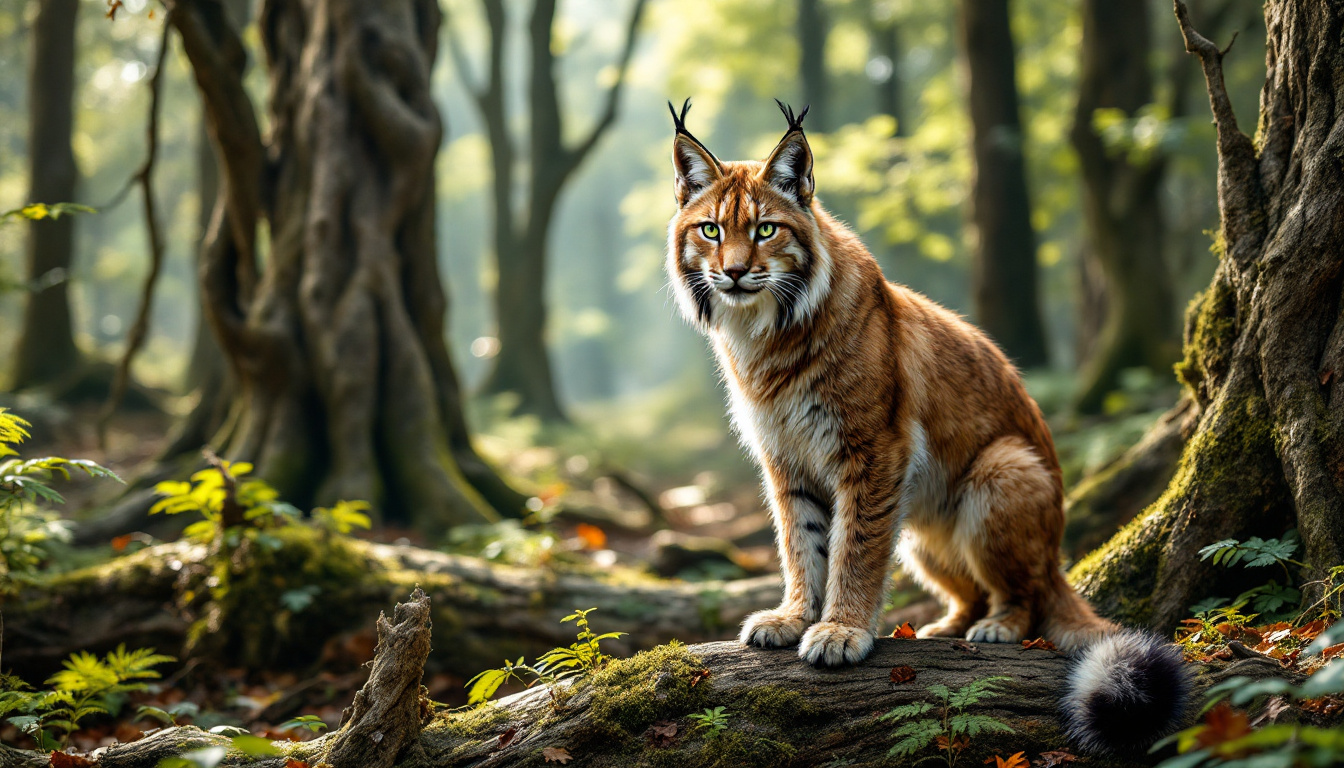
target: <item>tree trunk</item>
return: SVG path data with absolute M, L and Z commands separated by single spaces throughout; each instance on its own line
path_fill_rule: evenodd
M 776 605 L 781 595 L 778 577 L 768 576 L 725 582 L 690 583 L 613 578 L 601 573 L 510 566 L 413 547 L 381 545 L 343 538 L 326 539 L 310 529 L 293 528 L 277 531 L 281 546 L 275 551 L 254 548 L 235 559 L 227 593 L 214 603 L 203 602 L 212 574 L 206 547 L 186 542 L 157 545 L 98 566 L 53 577 L 49 583 L 26 589 L 4 609 L 4 659 L 7 669 L 29 679 L 45 679 L 73 651 L 148 646 L 176 656 L 208 655 L 212 663 L 241 663 L 255 669 L 308 669 L 319 662 L 320 651 L 331 638 L 369 627 L 377 613 L 418 585 L 434 598 L 434 668 L 468 678 L 506 657 L 532 656 L 574 641 L 574 626 L 559 621 L 575 608 L 601 607 L 592 620 L 602 630 L 628 633 L 611 647 L 624 655 L 676 639 L 689 642 L 730 637 L 748 613 Z M 290 589 L 318 587 L 311 604 L 297 612 L 287 609 L 279 596 Z
M 29 102 L 29 202 L 54 203 L 74 201 L 79 174 L 72 148 L 75 47 L 78 0 L 39 0 L 31 32 L 31 51 L 27 94 Z M 67 278 L 72 265 L 75 216 L 29 221 L 26 277 L 31 283 L 47 277 L 51 283 L 26 295 L 9 384 L 15 391 L 40 386 L 68 377 L 80 367 L 81 355 L 74 341 Z
M 498 281 L 494 300 L 501 347 L 483 388 L 488 393 L 513 393 L 520 398 L 515 410 L 553 422 L 568 421 L 556 390 L 546 337 L 546 278 L 548 238 L 555 207 L 566 183 L 614 122 L 646 0 L 636 0 L 625 33 L 624 49 L 616 65 L 616 79 L 606 94 L 605 107 L 585 139 L 567 146 L 556 80 L 552 40 L 556 0 L 535 0 L 529 23 L 528 152 L 526 203 L 522 211 L 514 210 L 514 165 L 517 155 L 510 132 L 504 80 L 504 49 L 507 21 L 501 0 L 483 0 L 490 41 L 486 77 L 481 85 L 472 84 L 465 55 L 449 30 L 459 76 L 473 95 L 482 114 L 491 147 L 494 196 L 494 234 Z
M 1183 4 L 1175 3 L 1188 49 L 1202 60 L 1218 135 L 1221 260 L 1217 272 L 1186 320 L 1185 356 L 1177 371 L 1199 408 L 1198 423 L 1184 449 L 1178 470 L 1160 499 L 1105 546 L 1078 565 L 1070 576 L 1104 613 L 1118 619 L 1168 630 L 1188 614 L 1190 605 L 1210 594 L 1231 597 L 1247 578 L 1263 584 L 1266 575 L 1200 561 L 1197 550 L 1219 539 L 1278 536 L 1293 526 L 1300 530 L 1307 567 L 1297 576 L 1304 582 L 1323 578 L 1327 569 L 1344 561 L 1344 444 L 1344 398 L 1336 397 L 1344 364 L 1344 315 L 1340 311 L 1344 272 L 1344 188 L 1338 183 L 1344 136 L 1337 128 L 1344 115 L 1344 82 L 1332 75 L 1344 67 L 1344 50 L 1336 44 L 1344 30 L 1344 10 L 1321 1 L 1270 0 L 1266 5 L 1268 78 L 1262 96 L 1259 142 L 1239 132 L 1222 79 L 1222 51 L 1192 28 Z M 1308 587 L 1306 600 L 1319 596 L 1319 589 Z
M 970 216 L 974 242 L 973 291 L 976 321 L 1020 367 L 1046 366 L 1049 356 L 1039 303 L 1035 235 L 1031 223 L 1031 208 L 1026 185 L 1018 93 L 1015 78 L 1015 52 L 1009 20 L 1008 0 L 962 0 L 960 4 L 959 29 L 966 70 L 975 167 Z
M 808 127 L 820 133 L 832 129 L 829 102 L 829 87 L 826 71 L 825 50 L 829 26 L 822 0 L 798 0 L 797 11 L 797 34 L 799 46 L 799 76 L 803 104 L 811 106 L 808 115 L 812 118 Z
M 401 0 L 373 5 L 345 0 L 266 0 L 258 16 L 270 74 L 270 131 L 264 143 L 242 81 L 245 51 L 219 0 L 178 0 L 169 7 L 204 99 L 210 134 L 223 165 L 219 196 L 204 248 L 200 273 L 204 312 L 230 365 L 234 394 L 227 421 L 213 441 L 228 458 L 247 460 L 288 499 L 302 506 L 360 498 L 429 532 L 521 510 L 522 497 L 506 488 L 475 455 L 466 433 L 457 382 L 444 340 L 445 299 L 436 262 L 434 165 L 442 128 L 428 89 L 441 13 L 431 0 Z M 263 271 L 257 253 L 258 224 L 269 223 L 270 247 Z
M 900 70 L 904 50 L 902 45 L 900 24 L 895 17 L 895 10 L 884 4 L 882 13 L 886 14 L 885 18 L 874 18 L 871 23 L 870 34 L 873 46 L 877 53 L 890 63 L 890 71 L 886 77 L 875 82 L 877 112 L 893 117 L 896 121 L 895 135 L 899 137 L 909 135 L 910 129 L 907 124 L 907 115 L 903 105 L 903 82 Z M 875 9 L 870 12 L 875 15 L 880 13 Z
M 1119 387 L 1120 372 L 1133 366 L 1165 371 L 1178 357 L 1172 281 L 1163 253 L 1164 229 L 1160 191 L 1167 157 L 1158 149 L 1143 152 L 1107 147 L 1092 123 L 1098 109 L 1120 109 L 1127 118 L 1137 118 L 1141 108 L 1154 102 L 1152 79 L 1149 71 L 1150 43 L 1149 3 L 1145 0 L 1085 0 L 1083 7 L 1083 37 L 1079 94 L 1071 136 L 1082 169 L 1084 211 L 1089 243 L 1084 257 L 1097 261 L 1105 284 L 1105 319 L 1082 373 L 1076 407 L 1084 413 L 1099 412 L 1107 394 Z

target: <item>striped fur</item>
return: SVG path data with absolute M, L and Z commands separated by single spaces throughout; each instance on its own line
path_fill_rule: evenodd
M 675 190 L 679 208 L 669 227 L 667 267 L 683 314 L 709 337 L 729 390 L 733 424 L 763 470 L 786 583 L 782 605 L 749 617 L 742 630 L 742 642 L 768 647 L 799 645 L 800 657 L 828 667 L 862 660 L 872 648 L 892 554 L 898 545 L 903 566 L 948 606 L 944 618 L 920 630 L 921 636 L 964 636 L 975 641 L 1014 642 L 1039 632 L 1063 648 L 1076 648 L 1115 630 L 1075 593 L 1059 571 L 1058 550 L 1063 524 L 1061 471 L 1047 426 L 1009 361 L 981 331 L 921 295 L 885 279 L 861 241 L 815 202 L 811 151 L 797 116 L 788 111 L 789 130 L 765 162 L 721 162 L 685 129 L 683 108 L 674 141 Z

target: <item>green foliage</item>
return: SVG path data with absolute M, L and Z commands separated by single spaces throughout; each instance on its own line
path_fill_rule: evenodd
M 186 512 L 198 512 L 204 519 L 188 526 L 183 535 L 203 541 L 212 541 L 226 533 L 225 509 L 228 503 L 237 504 L 242 519 L 252 528 L 265 529 L 297 520 L 302 516 L 297 508 L 280 500 L 278 491 L 261 479 L 242 479 L 254 469 L 250 463 L 219 460 L 218 466 L 199 471 L 191 476 L 190 482 L 168 481 L 157 484 L 154 490 L 164 497 L 151 507 L 150 514 L 180 514 Z
M 889 751 L 890 757 L 909 758 L 935 742 L 940 754 L 922 759 L 941 758 L 949 768 L 954 768 L 958 757 L 969 745 L 971 739 L 983 733 L 1010 733 L 1014 730 L 1006 724 L 990 716 L 964 712 L 967 708 L 1000 694 L 998 683 L 1012 678 L 1004 676 L 994 676 L 975 680 L 954 691 L 943 685 L 929 686 L 926 690 L 940 700 L 941 712 L 938 717 L 918 719 L 934 710 L 936 704 L 925 701 L 899 706 L 882 715 L 880 720 L 902 723 L 891 735 L 897 741 Z
M 157 679 L 160 675 L 152 668 L 163 663 L 173 661 L 173 657 L 157 654 L 151 649 L 126 650 L 123 645 L 101 659 L 87 652 L 76 652 L 63 663 L 64 668 L 48 679 L 49 690 L 35 691 L 14 677 L 0 678 L 0 717 L 16 712 L 23 713 L 8 717 L 9 722 L 35 738 L 41 748 L 51 750 L 60 748 L 86 717 L 108 713 L 119 707 L 126 694 L 147 689 L 147 680 Z
M 314 732 L 325 730 L 328 726 L 320 717 L 313 715 L 303 715 L 291 719 L 283 723 L 279 726 L 279 730 L 284 731 L 301 728 Z
M 1271 723 L 1252 730 L 1219 727 L 1219 721 L 1245 716 L 1224 712 L 1221 716 L 1211 713 L 1205 722 L 1177 733 L 1154 746 L 1154 752 L 1172 743 L 1177 745 L 1178 755 L 1161 763 L 1158 768 L 1247 768 L 1340 765 L 1344 760 L 1344 730 L 1297 723 Z M 1272 695 L 1299 702 L 1344 694 L 1344 658 L 1334 658 L 1299 685 L 1280 677 L 1255 679 L 1239 676 L 1230 678 L 1208 689 L 1204 708 L 1207 712 L 1223 702 L 1238 707 L 1249 705 Z M 1308 654 L 1320 653 L 1329 645 L 1344 639 L 1344 628 L 1331 627 L 1306 649 Z
M 712 708 L 707 708 L 701 713 L 688 715 L 688 717 L 697 722 L 696 730 L 707 730 L 706 740 L 714 740 L 727 728 L 729 719 L 734 714 L 725 711 L 725 707 L 719 706 Z
M 492 697 L 506 681 L 515 680 L 530 687 L 538 682 L 548 687 L 553 702 L 558 702 L 557 682 L 574 677 L 589 677 L 604 666 L 610 657 L 601 652 L 600 641 L 622 637 L 624 633 L 617 632 L 597 634 L 592 631 L 587 616 L 597 608 L 583 609 L 561 619 L 563 624 L 574 620 L 578 629 L 576 642 L 567 647 L 552 649 L 540 656 L 533 665 L 526 665 L 522 656 L 515 662 L 506 660 L 501 668 L 483 671 L 467 682 L 470 705 L 482 704 Z
M 332 508 L 317 508 L 313 510 L 313 517 L 319 526 L 338 534 L 349 535 L 357 528 L 370 529 L 372 522 L 370 516 L 366 513 L 371 509 L 371 505 L 366 501 L 359 500 L 351 501 L 338 501 Z
M 1248 568 L 1288 563 L 1301 566 L 1293 557 L 1300 545 L 1300 539 L 1296 529 L 1291 529 L 1280 539 L 1264 539 L 1253 537 L 1243 542 L 1233 539 L 1224 539 L 1200 549 L 1201 561 L 1212 558 L 1214 565 L 1221 564 L 1230 567 L 1239 563 Z
M 57 476 L 69 481 L 72 469 L 91 477 L 121 480 L 113 472 L 91 461 L 51 457 L 22 460 L 16 447 L 29 437 L 31 424 L 0 406 L 0 594 L 11 591 L 14 582 L 30 579 L 51 555 L 50 545 L 69 539 L 68 526 L 45 505 L 64 503 L 64 499 L 49 483 Z

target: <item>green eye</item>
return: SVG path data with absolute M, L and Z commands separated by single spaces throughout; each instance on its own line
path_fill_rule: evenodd
M 776 230 L 776 226 L 771 223 L 762 223 L 757 228 L 757 237 L 761 239 L 766 239 L 772 236 Z
M 701 224 L 701 230 L 704 236 L 712 240 L 717 239 L 720 233 L 720 229 L 716 224 L 710 223 Z

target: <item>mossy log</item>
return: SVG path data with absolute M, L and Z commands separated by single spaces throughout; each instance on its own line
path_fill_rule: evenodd
M 627 569 L 596 572 L 517 567 L 412 547 L 375 544 L 297 526 L 273 531 L 279 545 L 235 553 L 225 574 L 210 564 L 205 546 L 183 542 L 156 545 L 93 567 L 53 577 L 42 586 L 26 588 L 4 607 L 5 665 L 30 679 L 41 679 L 73 650 L 147 646 L 181 657 L 194 656 L 209 664 L 239 663 L 252 667 L 303 669 L 319 664 L 324 645 L 344 633 L 365 630 L 382 609 L 418 585 L 434 598 L 433 669 L 468 677 L 506 658 L 529 655 L 574 641 L 573 626 L 558 621 L 575 608 L 601 607 L 593 619 L 599 630 L 627 632 L 612 648 L 626 654 L 675 639 L 694 641 L 731 636 L 746 613 L 776 604 L 781 590 L 776 576 L 725 582 L 681 583 L 655 579 Z M 283 598 L 297 589 L 311 593 L 312 601 L 298 611 Z M 225 577 L 228 589 L 209 598 L 209 582 Z
M 726 641 L 687 646 L 676 642 L 608 663 L 587 678 L 552 688 L 540 686 L 475 709 L 436 711 L 418 684 L 432 632 L 430 600 L 418 589 L 410 601 L 397 606 L 394 619 L 378 618 L 379 644 L 371 677 L 346 713 L 340 730 L 307 743 L 277 742 L 283 755 L 257 758 L 232 751 L 224 764 L 281 768 L 290 759 L 337 768 L 433 766 L 439 768 L 542 766 L 560 750 L 580 765 L 663 768 L 899 765 L 915 759 L 890 757 L 892 725 L 880 717 L 894 707 L 934 699 L 927 687 L 938 684 L 954 689 L 990 675 L 1005 676 L 1002 695 L 982 701 L 967 711 L 1000 719 L 1012 732 L 978 734 L 961 755 L 962 764 L 978 765 L 990 755 L 1031 754 L 1068 748 L 1057 712 L 1070 661 L 1061 653 L 1004 645 L 973 646 L 959 641 L 882 639 L 863 664 L 838 670 L 816 670 L 788 650 L 766 651 Z M 131 744 L 113 746 L 98 754 L 100 768 L 153 768 L 163 759 L 207 746 L 231 748 L 230 740 L 189 727 L 168 729 Z M 716 734 L 697 727 L 691 715 L 722 706 L 727 726 Z M 1091 758 L 1088 766 L 1150 765 L 1156 758 Z M 0 752 L 5 764 L 23 765 L 24 752 Z M 894 667 L 911 668 L 899 679 Z M 1275 672 L 1276 663 L 1255 659 Z

